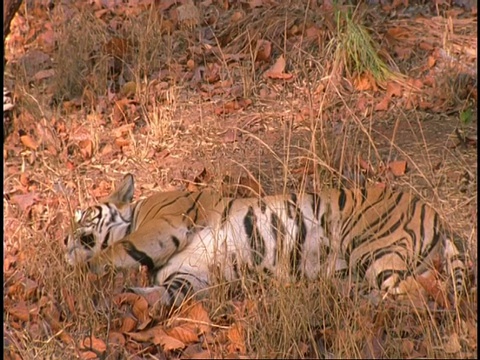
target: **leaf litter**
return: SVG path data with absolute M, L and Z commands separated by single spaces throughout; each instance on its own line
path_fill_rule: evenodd
M 105 179 L 105 174 L 118 171 L 130 162 L 129 152 L 142 152 L 144 144 L 138 140 L 143 131 L 152 131 L 158 121 L 154 116 L 164 116 L 166 126 L 156 128 L 155 136 L 149 139 L 154 149 L 145 158 L 154 159 L 155 166 L 166 175 L 168 167 L 184 170 L 164 176 L 196 189 L 218 176 L 200 159 L 178 160 L 186 154 L 169 144 L 184 130 L 186 121 L 199 122 L 198 127 L 205 128 L 205 118 L 177 121 L 178 107 L 184 107 L 189 100 L 211 104 L 211 112 L 202 108 L 202 116 L 211 117 L 221 125 L 215 130 L 223 147 L 245 141 L 236 130 L 236 115 L 256 116 L 248 112 L 266 100 L 278 101 L 281 96 L 291 97 L 295 92 L 292 86 L 302 75 L 291 50 L 309 44 L 327 42 L 333 24 L 331 19 L 320 19 L 318 14 L 305 13 L 303 2 L 293 10 L 276 2 L 261 0 L 239 3 L 223 2 L 161 1 L 120 3 L 111 1 L 94 2 L 88 6 L 78 0 L 60 4 L 68 18 L 91 5 L 100 23 L 110 26 L 113 33 L 151 6 L 162 20 L 162 31 L 172 35 L 175 47 L 181 48 L 185 42 L 193 46 L 166 67 L 156 69 L 156 74 L 140 74 L 147 83 L 140 83 L 117 68 L 118 63 L 128 64 L 133 50 L 130 40 L 118 34 L 112 35 L 99 47 L 102 55 L 113 59 L 108 78 L 109 88 L 98 93 L 86 77 L 87 88 L 75 96 L 56 99 L 51 89 L 59 74 L 51 60 L 62 19 L 47 16 L 47 10 L 38 5 L 31 14 L 21 13 L 14 21 L 12 34 L 7 41 L 10 51 L 36 85 L 38 91 L 53 101 L 59 101 L 63 114 L 56 118 L 47 113 L 47 121 L 39 121 L 34 107 L 24 106 L 16 124 L 19 132 L 11 134 L 4 150 L 14 165 L 7 168 L 17 183 L 14 188 L 5 182 L 9 196 L 5 201 L 27 219 L 32 219 L 34 205 L 41 205 L 37 213 L 58 211 L 59 206 L 48 202 L 51 194 L 44 195 L 46 178 L 37 171 L 45 163 L 53 177 L 68 179 L 70 191 L 79 191 L 79 180 L 71 174 L 87 169 L 92 179 Z M 33 276 L 13 276 L 31 257 L 27 251 L 16 253 L 8 247 L 4 264 L 7 278 L 13 283 L 8 289 L 4 309 L 8 317 L 6 328 L 21 331 L 27 322 L 31 338 L 44 340 L 40 327 L 51 327 L 50 337 L 56 337 L 82 358 L 99 358 L 105 355 L 107 344 L 118 344 L 130 354 L 145 352 L 159 356 L 201 358 L 216 356 L 240 357 L 250 353 L 249 332 L 243 321 L 247 314 L 259 316 L 259 310 L 246 299 L 237 303 L 239 310 L 228 320 L 210 315 L 214 312 L 203 303 L 187 304 L 179 313 L 169 312 L 167 318 L 159 315 L 153 301 L 137 295 L 123 293 L 122 283 L 132 280 L 139 281 L 140 273 L 129 278 L 117 276 L 120 284 L 113 293 L 113 326 L 107 333 L 102 325 L 88 325 L 95 335 L 85 336 L 70 330 L 72 322 L 77 322 L 88 307 L 74 291 L 61 282 L 61 300 L 52 295 L 42 295 L 47 280 L 41 277 L 43 270 Z M 430 109 L 439 112 L 452 108 L 444 88 L 438 85 L 439 79 L 445 70 L 472 74 L 471 59 L 476 58 L 475 46 L 469 33 L 473 20 L 460 11 L 451 11 L 448 17 L 405 17 L 383 23 L 386 41 L 397 60 L 413 60 L 420 51 L 428 53 L 408 78 L 379 86 L 369 73 L 355 74 L 348 82 L 364 96 L 357 106 L 360 111 L 389 112 L 393 107 Z M 476 325 L 468 318 L 461 332 L 446 333 L 443 344 L 447 354 L 463 354 L 465 349 L 476 351 Z M 360 169 L 383 185 L 389 179 L 388 174 L 402 178 L 407 174 L 407 160 L 388 161 L 383 167 L 359 157 Z M 419 281 L 423 292 L 415 303 L 418 308 L 432 310 L 449 308 L 442 290 L 433 278 Z M 401 339 L 401 355 L 406 356 L 429 356 L 432 345 L 422 338 L 422 328 L 411 320 L 411 339 Z M 356 336 L 366 356 L 384 356 L 383 347 L 388 347 L 383 327 L 367 336 L 359 332 Z M 102 198 L 111 190 L 112 179 L 84 183 L 86 197 Z M 249 60 L 259 80 L 260 96 L 255 98 L 256 87 L 244 82 L 237 69 Z M 348 338 L 347 331 L 326 323 L 320 332 L 329 347 L 338 339 Z M 237 187 L 246 189 L 247 195 L 263 192 L 258 180 L 248 174 L 238 177 Z M 150 177 L 144 186 L 146 192 L 170 186 Z M 320 82 L 313 100 L 319 102 L 328 90 L 328 81 Z M 172 89 L 185 85 L 199 94 L 172 94 Z M 298 343 L 298 352 L 304 356 L 312 350 L 304 341 Z M 214 42 L 204 28 L 204 20 L 216 29 Z M 62 233 L 64 225 L 59 220 L 47 234 Z M 400 12 L 407 8 L 407 2 L 395 2 L 393 9 Z M 206 131 L 201 141 L 209 147 L 213 141 Z M 95 109 L 97 119 L 85 114 L 88 107 Z M 269 129 L 261 121 L 256 127 L 258 133 Z M 325 1 L 321 6 L 325 11 L 333 9 L 331 2 Z M 218 14 L 203 17 L 212 5 Z M 442 49 L 446 30 L 450 49 Z M 195 137 L 187 146 L 199 147 Z M 151 99 L 140 104 L 139 95 Z M 88 282 L 99 283 L 97 278 L 87 277 Z M 287 48 L 287 52 L 279 51 L 278 43 Z M 305 167 L 299 167 L 298 174 L 305 174 Z M 227 119 L 233 119 L 229 128 L 225 126 Z M 364 317 L 364 323 L 370 325 L 370 317 Z M 418 37 L 423 30 L 430 36 Z M 94 298 L 96 308 L 102 299 Z M 330 65 L 325 61 L 325 76 Z M 164 55 L 152 52 L 152 58 Z M 30 188 L 37 181 L 39 189 Z M 295 11 L 303 11 L 295 19 Z M 52 168 L 55 160 L 61 165 Z M 100 63 L 88 70 L 95 71 Z

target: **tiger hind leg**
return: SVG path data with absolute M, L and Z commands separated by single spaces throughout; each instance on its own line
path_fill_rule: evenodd
M 405 294 L 407 289 L 405 280 L 411 275 L 405 262 L 397 253 L 393 252 L 385 255 L 373 261 L 370 265 L 365 273 L 365 276 L 369 284 L 372 288 L 376 288 L 388 294 L 396 295 Z

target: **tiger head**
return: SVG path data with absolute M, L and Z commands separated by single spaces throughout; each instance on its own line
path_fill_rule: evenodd
M 132 210 L 131 203 L 133 199 L 134 187 L 134 180 L 132 174 L 127 174 L 122 181 L 112 193 L 98 204 L 89 207 L 84 210 L 76 210 L 72 225 L 73 231 L 65 238 L 66 254 L 66 259 L 69 264 L 74 265 L 88 262 L 91 258 L 109 245 L 123 238 L 128 232 L 132 219 Z

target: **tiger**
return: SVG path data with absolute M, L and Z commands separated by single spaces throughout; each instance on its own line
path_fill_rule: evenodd
M 293 281 L 303 278 L 313 280 L 324 274 L 331 276 L 343 276 L 353 274 L 360 279 L 365 279 L 369 288 L 377 289 L 386 294 L 404 294 L 408 289 L 406 282 L 419 276 L 427 277 L 434 269 L 435 259 L 441 259 L 446 272 L 450 274 L 454 292 L 462 293 L 467 287 L 467 272 L 465 244 L 460 238 L 448 236 L 437 212 L 431 207 L 409 192 L 394 191 L 377 187 L 357 189 L 328 189 L 314 193 L 296 193 L 245 198 L 225 197 L 211 190 L 161 192 L 133 203 L 134 187 L 134 176 L 128 173 L 110 195 L 97 204 L 76 212 L 73 231 L 65 239 L 67 262 L 72 265 L 87 264 L 93 272 L 101 272 L 110 266 L 119 269 L 126 269 L 142 265 L 146 266 L 153 278 L 155 286 L 129 289 L 145 297 L 154 294 L 163 306 L 177 306 L 193 295 L 202 298 L 217 279 L 211 271 L 218 268 L 226 281 L 240 280 L 245 275 L 244 268 L 261 271 L 285 281 Z

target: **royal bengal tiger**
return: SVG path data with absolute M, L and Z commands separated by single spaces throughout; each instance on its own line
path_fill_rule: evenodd
M 108 265 L 123 269 L 145 264 L 154 277 L 156 286 L 147 288 L 134 288 L 135 292 L 146 295 L 156 292 L 162 304 L 178 306 L 189 295 L 203 293 L 215 281 L 210 269 L 218 268 L 226 280 L 238 279 L 244 274 L 241 269 L 260 269 L 279 278 L 290 280 L 302 277 L 314 280 L 320 274 L 353 274 L 368 281 L 369 286 L 393 294 L 405 293 L 405 279 L 417 276 L 426 276 L 432 271 L 435 258 L 441 258 L 457 292 L 466 289 L 467 273 L 464 245 L 459 239 L 448 237 L 435 210 L 408 192 L 394 192 L 378 188 L 358 190 L 328 190 L 321 192 L 245 198 L 226 198 L 212 191 L 188 192 L 183 191 L 163 192 L 133 203 L 134 177 L 128 173 L 119 185 L 107 199 L 76 214 L 73 233 L 65 239 L 67 261 L 71 264 L 88 263 L 95 272 Z

